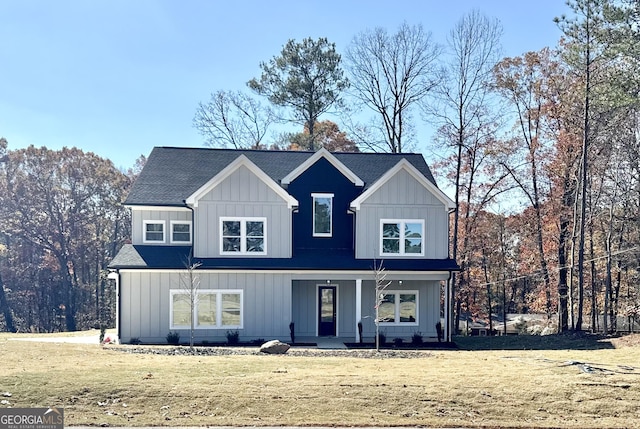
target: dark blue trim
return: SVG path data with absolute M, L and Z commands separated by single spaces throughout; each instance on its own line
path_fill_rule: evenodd
M 300 252 L 292 258 L 193 258 L 191 263 L 200 263 L 199 269 L 290 270 L 302 270 L 317 271 L 334 270 L 339 271 L 372 270 L 375 262 L 371 259 L 355 259 L 349 251 L 332 251 L 320 256 L 316 251 L 311 252 Z M 184 269 L 191 250 L 191 246 L 172 246 L 126 245 L 120 252 L 128 258 L 116 256 L 110 268 L 121 269 L 127 268 L 150 269 Z M 385 269 L 393 271 L 413 271 L 420 272 L 443 271 L 459 271 L 459 266 L 451 259 L 387 259 L 382 261 Z M 377 260 L 378 266 L 382 260 Z

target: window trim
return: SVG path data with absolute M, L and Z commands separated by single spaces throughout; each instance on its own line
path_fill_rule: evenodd
M 240 289 L 204 289 L 196 291 L 196 299 L 193 317 L 194 327 L 195 330 L 218 329 L 243 329 L 244 325 L 244 290 Z M 240 325 L 222 325 L 222 294 L 236 294 L 240 296 Z M 209 295 L 211 294 L 216 295 L 216 324 L 207 326 L 198 326 L 198 295 Z M 184 295 L 188 298 L 190 291 L 182 289 L 170 289 L 169 314 L 169 321 L 170 329 L 190 329 L 190 325 L 175 325 L 173 318 L 174 295 Z
M 313 237 L 332 237 L 333 229 L 333 205 L 334 193 L 312 193 L 312 229 Z M 322 198 L 330 198 L 329 223 L 329 233 L 320 232 L 316 232 L 315 228 L 316 226 L 316 213 L 315 208 L 316 204 L 316 200 Z
M 191 221 L 175 220 L 170 220 L 170 243 L 175 244 L 192 244 L 192 231 L 193 227 Z M 174 225 L 189 225 L 189 240 L 187 241 L 178 240 L 174 240 Z
M 166 220 L 143 220 L 143 243 L 148 244 L 162 244 L 166 243 Z M 147 225 L 151 224 L 157 224 L 162 225 L 162 240 L 147 240 Z
M 398 256 L 421 257 L 425 255 L 425 219 L 380 219 L 379 239 L 380 251 L 380 256 Z M 421 253 L 405 253 L 405 225 L 408 223 L 419 223 L 421 226 Z M 400 224 L 399 253 L 385 253 L 383 244 L 384 236 L 384 224 Z
M 381 293 L 387 295 L 395 295 L 394 308 L 394 322 L 379 322 L 380 326 L 419 326 L 419 315 L 420 311 L 419 300 L 419 290 L 386 290 Z M 416 320 L 412 322 L 400 322 L 400 295 L 405 295 L 407 294 L 411 294 L 415 295 L 416 315 Z
M 231 255 L 229 256 L 240 255 L 246 256 L 253 255 L 267 255 L 267 217 L 239 217 L 221 216 L 219 219 L 219 251 L 220 255 Z M 246 234 L 246 222 L 255 222 L 259 221 L 263 223 L 263 252 L 250 252 L 246 250 L 247 237 Z M 240 222 L 240 251 L 237 252 L 233 251 L 224 251 L 224 247 L 223 226 L 225 221 L 235 221 Z

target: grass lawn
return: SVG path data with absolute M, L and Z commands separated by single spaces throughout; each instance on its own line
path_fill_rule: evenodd
M 62 406 L 65 410 L 65 425 L 156 426 L 270 426 L 297 425 L 378 426 L 588 428 L 640 428 L 640 336 L 596 341 L 588 338 L 551 337 L 459 339 L 459 350 L 436 350 L 422 353 L 422 357 L 413 359 L 383 358 L 387 352 L 383 351 L 380 358 L 274 356 L 264 355 L 218 356 L 173 356 L 125 353 L 126 346 L 109 346 L 13 341 L 15 334 L 0 334 L 0 400 L 5 401 L 1 406 L 28 407 Z

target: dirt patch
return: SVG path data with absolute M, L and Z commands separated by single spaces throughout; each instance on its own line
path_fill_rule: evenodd
M 635 333 L 633 334 L 629 334 L 614 338 L 609 341 L 613 344 L 615 348 L 632 347 L 640 347 L 640 333 Z

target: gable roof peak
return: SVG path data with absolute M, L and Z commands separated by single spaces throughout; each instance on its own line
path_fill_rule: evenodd
M 423 174 L 407 159 L 403 157 L 390 169 L 384 174 L 364 192 L 351 202 L 350 207 L 356 210 L 360 210 L 361 204 L 372 195 L 400 171 L 405 171 L 420 183 L 424 187 L 432 193 L 438 200 L 442 202 L 447 210 L 455 209 L 455 203 L 431 181 Z
M 301 164 L 288 174 L 281 180 L 281 184 L 284 186 L 288 185 L 314 164 L 321 158 L 325 159 L 331 164 L 356 186 L 363 187 L 365 182 L 361 179 L 334 155 L 325 148 L 321 148 L 308 158 Z
M 185 201 L 186 204 L 193 207 L 197 207 L 200 199 L 241 167 L 245 167 L 261 180 L 287 203 L 288 207 L 291 208 L 298 205 L 297 200 L 290 195 L 269 176 L 245 155 L 241 153 L 235 159 L 189 196 Z

